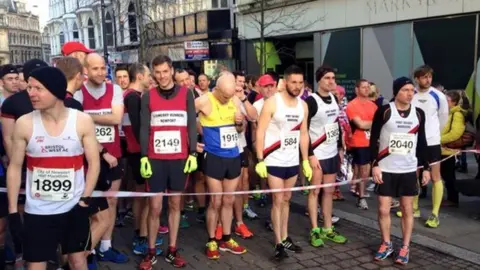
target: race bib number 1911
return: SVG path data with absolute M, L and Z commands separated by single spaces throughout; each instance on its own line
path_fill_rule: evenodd
M 291 131 L 285 134 L 282 134 L 281 139 L 281 146 L 282 150 L 297 150 L 298 148 L 299 143 L 300 133 L 299 131 Z
M 221 127 L 220 130 L 220 147 L 223 148 L 227 148 L 225 149 L 231 148 L 238 147 L 237 142 L 238 144 L 238 136 L 239 136 L 238 132 L 235 127 Z
M 39 168 L 35 167 L 32 174 L 31 193 L 32 198 L 41 200 L 52 201 L 67 201 L 72 199 L 74 195 L 74 184 L 75 174 L 73 168 L 69 169 L 59 169 Z
M 156 131 L 154 134 L 154 152 L 158 154 L 171 154 L 180 153 L 181 151 L 181 140 L 180 131 L 176 130 L 178 131 Z
M 389 153 L 394 154 L 405 155 L 410 154 L 414 146 L 415 134 L 401 133 L 393 133 L 390 135 L 389 148 Z
M 95 127 L 96 133 L 96 137 L 99 143 L 110 143 L 114 142 L 115 132 L 115 130 L 113 126 L 106 126 L 96 125 Z

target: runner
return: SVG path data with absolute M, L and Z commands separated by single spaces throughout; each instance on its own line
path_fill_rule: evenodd
M 62 51 L 63 56 L 70 56 L 76 58 L 81 62 L 83 66 L 85 66 L 85 62 L 86 56 L 90 53 L 94 52 L 94 50 L 88 49 L 83 43 L 75 41 L 71 41 L 64 44 L 61 51 Z
M 121 88 L 124 91 L 128 89 L 130 84 L 129 72 L 127 67 L 125 66 L 118 66 L 115 70 L 115 81 Z
M 17 65 L 15 66 L 19 75 L 19 90 L 26 90 L 26 89 L 28 85 L 26 80 L 25 79 L 23 71 L 23 66 L 21 65 Z
M 258 163 L 255 171 L 263 178 L 267 178 L 268 184 L 271 189 L 293 188 L 295 185 L 299 171 L 300 154 L 302 161 L 302 168 L 306 177 L 310 181 L 312 173 L 308 158 L 309 138 L 307 126 L 308 107 L 299 97 L 304 81 L 302 70 L 296 66 L 291 66 L 285 70 L 286 90 L 265 101 L 258 122 L 256 134 L 256 151 Z M 291 191 L 272 193 L 273 201 L 271 215 L 275 236 L 275 259 L 282 260 L 288 256 L 284 249 L 295 252 L 302 252 L 301 247 L 295 244 L 288 234 L 288 221 L 290 206 Z
M 414 96 L 414 86 L 412 81 L 404 76 L 393 81 L 393 89 L 394 101 L 379 108 L 374 117 L 370 142 L 370 149 L 375 156 L 372 163 L 372 176 L 377 185 L 375 189 L 378 196 L 378 217 L 382 240 L 383 241 L 378 251 L 375 255 L 375 260 L 384 260 L 394 252 L 390 234 L 391 221 L 390 214 L 392 197 L 400 197 L 402 213 L 403 244 L 398 253 L 395 262 L 404 265 L 409 262 L 409 246 L 414 223 L 413 212 L 413 199 L 419 192 L 416 174 L 418 163 L 422 163 L 424 170 L 422 177 L 422 185 L 426 185 L 430 179 L 429 165 L 427 158 L 428 149 L 425 134 L 425 116 L 424 111 L 411 103 Z
M 416 69 L 414 73 L 414 77 L 418 87 L 413 99 L 412 104 L 422 109 L 425 113 L 426 136 L 428 147 L 428 154 L 427 158 L 429 163 L 433 163 L 441 160 L 440 132 L 448 121 L 448 116 L 449 110 L 447 100 L 444 94 L 431 86 L 433 70 L 430 66 L 424 65 Z M 432 189 L 432 213 L 425 224 L 427 227 L 436 228 L 440 225 L 439 218 L 439 211 L 443 197 L 444 188 L 440 172 L 441 163 L 431 164 L 431 177 L 433 182 Z M 416 196 L 413 203 L 414 209 L 414 217 L 420 217 L 420 211 L 418 205 L 418 196 Z M 397 216 L 401 216 L 401 212 L 397 212 Z
M 12 65 L 8 64 L 3 66 L 2 65 L 0 72 L 0 77 L 2 84 L 2 95 L 4 101 L 6 99 L 20 90 L 19 78 L 19 74 L 16 67 Z
M 19 118 L 16 124 L 14 134 L 14 151 L 9 166 L 7 179 L 8 183 L 9 211 L 10 224 L 15 235 L 23 229 L 17 204 L 21 183 L 22 165 L 26 154 L 27 167 L 26 198 L 24 220 L 24 258 L 29 264 L 29 269 L 47 269 L 47 260 L 56 252 L 58 244 L 62 246 L 62 252 L 68 255 L 70 266 L 74 269 L 87 269 L 85 251 L 90 250 L 90 229 L 88 204 L 99 174 L 99 158 L 92 120 L 88 115 L 65 107 L 63 101 L 66 95 L 67 82 L 61 70 L 50 67 L 44 67 L 34 70 L 29 77 L 28 93 L 35 110 Z M 84 155 L 89 167 L 88 173 L 84 176 Z
M 123 120 L 123 125 L 126 141 L 126 156 L 128 163 L 132 168 L 132 175 L 135 182 L 135 191 L 141 192 L 145 191 L 145 180 L 140 174 L 140 146 L 139 142 L 140 134 L 140 122 L 141 100 L 141 95 L 148 89 L 149 85 L 150 70 L 144 64 L 134 63 L 129 68 L 130 85 L 128 89 L 123 92 L 125 109 Z M 135 232 L 133 243 L 133 253 L 137 255 L 146 255 L 148 250 L 147 237 L 148 233 L 147 222 L 149 208 L 146 198 L 134 198 L 133 205 L 133 212 L 135 220 L 134 226 Z M 156 246 L 162 245 L 163 241 L 162 237 L 157 237 Z M 161 249 L 157 249 L 157 254 L 161 254 Z
M 201 93 L 200 94 L 202 95 L 210 91 L 209 87 L 210 85 L 210 79 L 208 76 L 208 75 L 201 73 L 198 77 L 198 81 L 199 89 Z
M 147 92 L 142 96 L 141 107 L 140 143 L 141 149 L 140 170 L 142 177 L 147 178 L 147 191 L 157 193 L 169 191 L 183 193 L 187 184 L 188 174 L 196 170 L 197 164 L 196 147 L 197 143 L 196 116 L 193 93 L 187 88 L 174 84 L 173 79 L 173 68 L 171 58 L 161 55 L 154 58 L 152 64 L 154 76 L 159 86 Z M 180 224 L 181 196 L 168 196 L 169 245 L 165 260 L 176 267 L 182 267 L 186 265 L 186 261 L 181 257 L 177 249 L 177 238 Z M 140 264 L 140 270 L 149 270 L 157 262 L 155 244 L 162 206 L 163 196 L 159 195 L 155 197 L 150 197 L 148 225 L 148 253 Z
M 206 94 L 195 100 L 196 109 L 199 114 L 199 120 L 202 127 L 204 143 L 203 168 L 209 192 L 232 192 L 236 190 L 240 180 L 241 162 L 238 147 L 238 133 L 244 130 L 243 116 L 240 111 L 241 101 L 235 96 L 235 77 L 227 71 L 223 71 L 219 77 L 214 91 Z M 206 247 L 206 254 L 209 259 L 219 259 L 220 255 L 219 250 L 226 251 L 236 254 L 242 254 L 247 252 L 246 248 L 238 244 L 231 236 L 232 213 L 235 196 L 231 195 L 211 195 L 207 214 L 207 227 L 209 238 Z M 217 223 L 222 223 L 222 238 L 218 245 L 215 238 Z
M 361 79 L 356 83 L 355 91 L 358 96 L 347 104 L 346 112 L 352 128 L 352 135 L 349 140 L 349 144 L 352 149 L 353 155 L 354 175 L 356 175 L 358 179 L 364 179 L 370 177 L 370 151 L 369 147 L 370 131 L 374 114 L 377 109 L 376 105 L 368 99 L 369 83 L 367 80 Z M 356 186 L 356 195 L 358 196 L 357 207 L 364 210 L 368 210 L 368 205 L 366 200 L 365 185 L 365 181 L 360 181 Z
M 83 112 L 83 107 L 81 103 L 73 98 L 74 94 L 80 89 L 83 83 L 83 67 L 80 61 L 73 57 L 64 57 L 56 60 L 56 66 L 65 76 L 67 80 L 67 93 L 65 98 L 64 103 L 66 107 L 76 109 Z
M 122 91 L 118 85 L 113 85 L 105 82 L 106 76 L 106 67 L 104 58 L 96 53 L 89 53 L 85 59 L 85 69 L 88 78 L 81 87 L 81 91 L 75 93 L 74 98 L 82 104 L 84 111 L 92 117 L 95 123 L 97 141 L 103 145 L 101 155 L 106 162 L 103 166 L 108 166 L 105 170 L 107 180 L 112 184 L 107 191 L 118 191 L 120 187 L 123 174 L 122 169 L 118 162 L 121 156 L 121 150 L 118 126 L 122 121 L 124 109 Z M 100 247 L 97 254 L 101 261 L 110 261 L 116 263 L 127 263 L 128 257 L 113 248 L 111 242 L 116 214 L 117 197 L 107 197 L 109 217 L 107 221 L 103 220 L 103 222 L 107 222 L 108 228 L 101 238 Z M 105 205 L 99 206 L 100 210 L 105 209 Z
M 308 107 L 308 118 L 309 134 L 311 141 L 311 146 L 309 150 L 309 154 L 310 164 L 313 169 L 312 185 L 327 184 L 334 184 L 344 155 L 343 150 L 343 144 L 341 128 L 338 119 L 340 113 L 337 99 L 331 92 L 336 90 L 335 74 L 333 69 L 328 67 L 319 67 L 316 72 L 316 78 L 318 85 L 318 91 L 305 99 Z M 317 216 L 318 200 L 320 189 L 311 190 L 308 195 L 308 208 L 312 229 L 310 235 L 310 239 L 311 245 L 315 247 L 322 246 L 325 240 L 329 240 L 336 243 L 343 244 L 347 242 L 346 238 L 338 233 L 333 226 L 332 219 L 333 197 L 334 187 L 325 187 L 321 199 L 321 205 L 324 227 L 319 229 Z

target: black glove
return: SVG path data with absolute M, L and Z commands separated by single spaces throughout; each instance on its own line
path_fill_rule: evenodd
M 21 243 L 23 243 L 24 236 L 24 232 L 23 223 L 21 219 L 20 213 L 16 212 L 17 213 L 12 213 L 8 215 L 8 219 L 10 231 L 14 242 Z

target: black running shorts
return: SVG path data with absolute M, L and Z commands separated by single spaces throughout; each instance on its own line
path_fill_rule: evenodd
M 184 160 L 169 160 L 149 159 L 151 165 L 152 171 L 152 176 L 146 180 L 146 191 L 156 193 L 168 191 L 180 192 L 184 191 L 187 185 L 188 175 L 184 173 L 184 169 L 186 161 Z
M 322 160 L 319 160 L 320 165 L 322 170 L 323 175 L 332 174 L 337 174 L 340 168 L 340 162 L 338 153 L 337 155 L 331 158 L 326 159 Z
M 375 188 L 375 192 L 380 196 L 395 197 L 410 196 L 414 196 L 418 195 L 419 187 L 416 175 L 416 170 L 415 172 L 401 173 L 391 173 L 383 172 L 382 175 L 383 184 L 377 184 Z
M 221 181 L 226 180 L 231 180 L 235 179 L 240 176 L 241 172 L 241 160 L 240 155 L 236 157 L 230 158 L 221 157 L 210 153 L 204 152 L 203 157 L 203 171 L 205 176 Z

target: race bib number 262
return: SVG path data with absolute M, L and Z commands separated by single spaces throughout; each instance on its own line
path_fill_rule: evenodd
M 31 193 L 32 198 L 41 200 L 52 201 L 67 201 L 72 199 L 74 195 L 74 184 L 75 174 L 73 168 L 69 169 L 59 169 L 41 168 L 35 167 L 32 174 Z
M 114 142 L 115 132 L 115 130 L 113 126 L 106 126 L 96 125 L 95 128 L 96 133 L 96 137 L 99 143 L 110 143 Z

